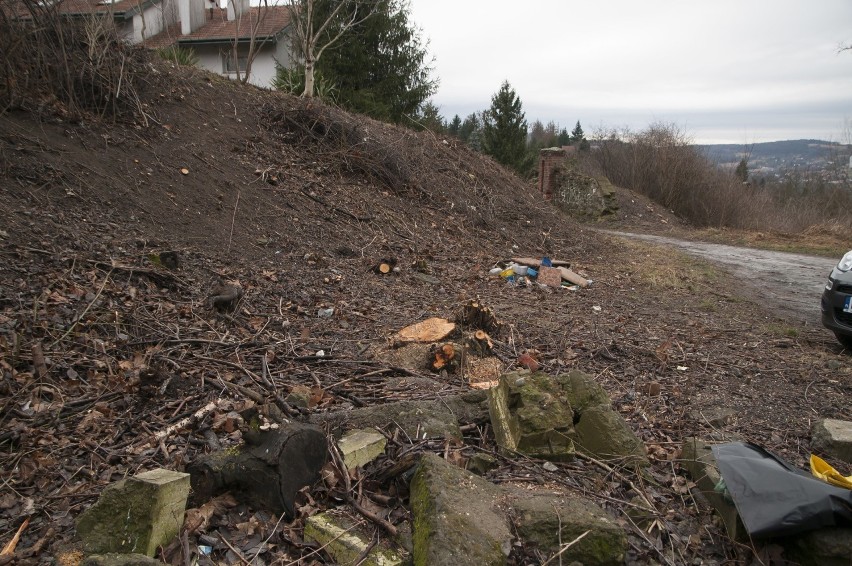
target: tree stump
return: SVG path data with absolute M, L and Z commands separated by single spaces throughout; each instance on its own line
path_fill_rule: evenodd
M 278 429 L 245 435 L 247 444 L 235 450 L 229 449 L 201 457 L 190 464 L 186 470 L 191 474 L 192 504 L 197 506 L 226 491 L 230 491 L 238 498 L 252 505 L 279 513 L 283 511 L 291 520 L 295 515 L 295 497 L 299 490 L 317 481 L 328 456 L 327 439 L 318 427 L 299 423 L 289 423 Z

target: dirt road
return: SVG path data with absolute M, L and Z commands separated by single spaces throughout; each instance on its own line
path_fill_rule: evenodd
M 835 259 L 701 242 L 688 241 L 659 236 L 623 232 L 607 231 L 611 235 L 632 239 L 638 239 L 678 248 L 689 254 L 723 265 L 741 278 L 748 294 L 766 306 L 781 318 L 821 327 L 819 306 L 821 294 L 828 275 L 839 258 Z

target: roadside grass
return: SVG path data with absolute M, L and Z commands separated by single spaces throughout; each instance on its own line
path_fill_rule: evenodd
M 628 257 L 632 258 L 627 264 L 632 277 L 651 288 L 659 290 L 676 290 L 694 292 L 709 288 L 715 288 L 720 285 L 724 272 L 714 265 L 704 260 L 692 257 L 678 250 L 628 239 L 617 238 L 622 242 Z M 715 309 L 716 304 L 705 298 L 697 307 L 708 310 Z
M 796 234 L 712 228 L 700 229 L 692 232 L 692 239 L 724 244 L 776 251 L 795 253 L 840 259 L 847 252 L 852 248 L 852 238 L 847 234 L 841 234 L 831 227 L 819 225 L 808 229 L 802 233 Z
M 773 323 L 766 325 L 766 331 L 770 334 L 788 338 L 798 338 L 800 333 L 798 329 L 794 327 L 776 323 Z

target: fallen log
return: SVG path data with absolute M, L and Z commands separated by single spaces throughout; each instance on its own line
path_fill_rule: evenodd
M 239 500 L 279 513 L 283 511 L 290 518 L 295 517 L 295 498 L 299 490 L 317 481 L 328 456 L 327 438 L 318 427 L 294 422 L 272 430 L 249 433 L 245 435 L 247 444 L 237 449 L 230 449 L 203 456 L 187 466 L 192 490 L 191 504 L 199 506 L 213 497 L 227 491 L 232 492 Z

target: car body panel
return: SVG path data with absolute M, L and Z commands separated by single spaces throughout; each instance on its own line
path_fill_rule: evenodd
M 852 271 L 842 272 L 835 267 L 832 271 L 821 299 L 822 322 L 824 326 L 835 333 L 838 337 L 845 336 L 852 341 L 852 313 L 844 311 L 844 306 L 848 304 L 852 295 Z

